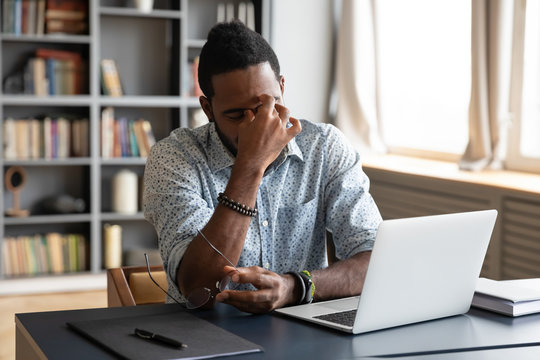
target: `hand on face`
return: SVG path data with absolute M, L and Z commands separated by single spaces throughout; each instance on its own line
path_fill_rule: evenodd
M 258 289 L 255 291 L 225 290 L 216 296 L 216 301 L 232 305 L 242 311 L 253 313 L 265 313 L 284 306 L 292 301 L 293 294 L 294 280 L 288 279 L 285 275 L 280 275 L 260 267 L 254 266 L 246 268 L 234 268 L 230 266 L 225 266 L 224 270 L 231 277 L 233 282 L 243 284 L 250 283 Z
M 261 103 L 256 109 L 256 114 L 251 110 L 246 110 L 246 118 L 238 125 L 238 130 L 237 161 L 247 161 L 253 166 L 261 166 L 262 169 L 266 169 L 277 157 L 282 150 L 301 130 L 300 122 L 295 118 L 290 116 L 289 110 L 285 107 L 275 102 L 274 97 L 265 94 L 258 97 Z M 287 128 L 289 121 L 291 126 Z

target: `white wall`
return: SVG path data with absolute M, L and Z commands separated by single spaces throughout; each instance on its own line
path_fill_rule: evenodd
M 284 100 L 286 105 L 291 111 L 292 116 L 306 119 L 316 122 L 327 122 L 328 97 L 331 67 L 332 15 L 332 0 L 273 0 L 271 4 L 272 8 L 271 43 L 280 61 L 281 71 L 285 78 L 285 87 Z

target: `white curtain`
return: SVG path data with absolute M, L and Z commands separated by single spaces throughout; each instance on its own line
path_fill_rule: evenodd
M 373 0 L 342 0 L 341 17 L 338 32 L 336 64 L 336 88 L 338 93 L 337 110 L 335 123 L 362 152 L 373 151 L 381 152 L 385 151 L 385 147 L 381 139 L 377 106 L 377 75 L 376 46 L 374 17 L 374 5 Z
M 509 118 L 509 95 L 511 59 L 511 44 L 512 34 L 511 17 L 513 6 L 511 0 L 472 0 L 472 16 L 471 67 L 472 73 L 471 94 L 469 106 L 469 139 L 467 147 L 459 163 L 460 169 L 473 170 L 481 170 L 487 167 L 492 168 L 501 168 L 506 152 L 506 147 Z
M 519 0 L 471 0 L 472 12 L 471 66 L 472 78 L 469 111 L 469 139 L 467 147 L 459 163 L 460 168 L 470 170 L 480 170 L 487 167 L 500 169 L 506 153 L 507 134 L 510 121 L 509 105 L 511 60 L 512 50 L 512 18 L 514 2 Z M 380 121 L 377 98 L 377 41 L 375 21 L 376 0 L 342 0 L 341 16 L 338 33 L 336 63 L 337 113 L 335 122 L 362 151 L 374 151 L 381 152 L 386 150 L 380 134 Z

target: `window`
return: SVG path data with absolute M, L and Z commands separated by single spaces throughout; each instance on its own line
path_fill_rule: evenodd
M 458 155 L 462 154 L 467 144 L 468 134 L 468 109 L 470 94 L 471 72 L 471 3 L 466 0 L 407 0 L 385 0 L 376 2 L 376 24 L 378 52 L 379 96 L 379 106 L 384 142 L 392 149 L 398 148 L 398 152 L 408 152 L 412 149 L 424 152 L 448 153 Z
M 520 152 L 523 156 L 528 157 L 540 158 L 540 53 L 540 1 L 528 1 L 527 5 L 525 23 L 524 44 L 523 79 L 521 121 L 521 133 Z
M 520 127 L 520 153 L 522 157 L 540 159 L 540 15 L 540 1 L 528 1 L 526 5 L 524 39 L 523 68 L 523 82 L 522 93 Z

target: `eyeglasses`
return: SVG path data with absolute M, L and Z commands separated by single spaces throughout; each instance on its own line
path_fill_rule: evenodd
M 152 282 L 157 286 L 168 296 L 177 303 L 184 305 L 189 309 L 195 309 L 201 307 L 218 294 L 224 290 L 231 287 L 232 283 L 230 276 L 226 276 L 219 281 L 216 282 L 214 290 L 206 287 L 198 288 L 194 290 L 186 297 L 187 303 L 184 304 L 179 301 L 157 283 L 152 276 L 147 254 L 145 253 L 145 259 L 149 276 Z M 197 230 L 203 239 L 209 244 L 211 248 L 221 256 L 233 267 L 237 269 L 235 265 L 222 253 L 212 244 L 200 230 Z

